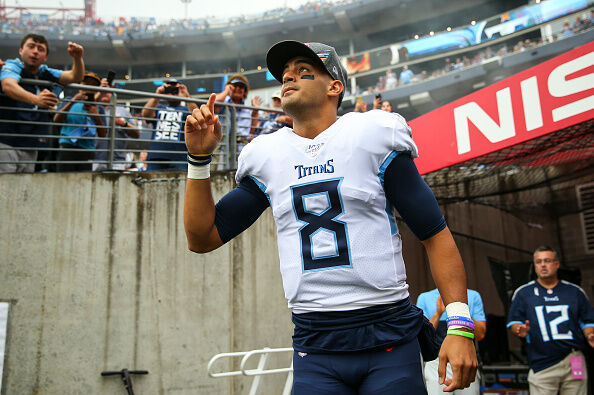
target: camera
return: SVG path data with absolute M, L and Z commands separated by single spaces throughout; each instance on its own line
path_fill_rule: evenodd
M 164 94 L 178 94 L 179 90 L 179 87 L 175 85 L 166 85 L 164 89 Z
M 377 99 L 381 99 L 380 100 L 382 99 L 381 93 L 380 95 L 379 93 L 375 95 L 376 100 Z
M 89 92 L 87 92 L 86 95 L 85 101 L 93 102 L 95 97 L 95 93 Z
M 110 70 L 109 69 L 107 76 L 107 81 L 110 87 L 112 85 L 116 75 L 114 71 Z

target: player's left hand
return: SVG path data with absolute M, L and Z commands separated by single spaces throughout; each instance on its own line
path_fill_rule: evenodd
M 465 337 L 454 335 L 447 335 L 442 345 L 439 354 L 439 364 L 438 369 L 439 383 L 447 386 L 442 390 L 446 392 L 451 392 L 457 389 L 467 388 L 474 381 L 478 365 L 474 343 L 471 339 Z M 448 362 L 451 366 L 453 374 L 452 379 L 446 379 L 446 367 Z
M 82 58 L 84 51 L 83 46 L 80 45 L 73 42 L 68 42 L 68 49 L 67 49 L 70 56 L 74 58 Z

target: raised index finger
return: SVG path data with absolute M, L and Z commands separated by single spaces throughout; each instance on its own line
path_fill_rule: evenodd
M 216 98 L 216 94 L 214 93 L 212 93 L 209 98 L 207 104 L 207 106 L 212 114 L 214 114 L 215 113 L 214 108 L 214 106 Z

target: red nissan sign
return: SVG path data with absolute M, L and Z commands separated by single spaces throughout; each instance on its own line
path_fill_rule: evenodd
M 419 157 L 415 162 L 421 174 L 437 170 L 577 124 L 594 117 L 594 42 L 589 43 L 441 107 L 409 122 L 413 132 L 413 137 L 419 148 Z

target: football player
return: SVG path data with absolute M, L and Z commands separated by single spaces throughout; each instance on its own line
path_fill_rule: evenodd
M 394 206 L 426 248 L 434 278 L 449 315 L 469 320 L 465 270 L 459 253 L 434 196 L 419 174 L 412 160 L 418 153 L 410 129 L 401 115 L 378 110 L 362 113 L 349 113 L 337 120 L 337 110 L 343 98 L 347 79 L 346 73 L 334 48 L 324 44 L 284 41 L 272 46 L 267 55 L 268 70 L 282 84 L 281 107 L 293 120 L 293 128 L 285 127 L 272 134 L 258 136 L 243 149 L 238 159 L 237 186 L 215 205 L 211 194 L 209 167 L 212 153 L 222 138 L 221 125 L 214 111 L 215 95 L 188 117 L 185 130 L 189 166 L 185 200 L 184 219 L 189 249 L 201 253 L 216 249 L 249 227 L 267 207 L 271 207 L 275 219 L 283 285 L 295 326 L 293 341 L 294 381 L 292 394 L 426 394 L 422 371 L 421 350 L 427 355 L 427 326 L 434 331 L 420 309 L 410 303 L 402 253 L 401 239 L 393 216 Z M 477 364 L 471 329 L 463 328 L 447 336 L 440 348 L 439 376 L 447 391 L 467 387 L 474 380 Z M 453 369 L 453 379 L 444 378 L 448 361 Z

